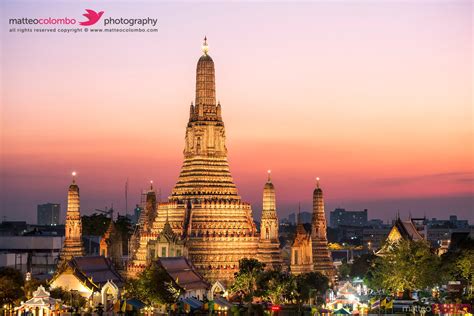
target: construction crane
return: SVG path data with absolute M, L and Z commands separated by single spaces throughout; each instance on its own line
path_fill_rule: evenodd
M 98 212 L 108 215 L 113 221 L 113 214 L 114 212 L 113 207 L 109 209 L 106 207 L 105 206 L 105 210 L 97 209 L 94 210 L 97 212 Z

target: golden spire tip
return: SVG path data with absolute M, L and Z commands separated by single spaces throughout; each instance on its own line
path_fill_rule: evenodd
M 203 45 L 202 46 L 202 50 L 205 56 L 206 54 L 207 56 L 208 50 L 209 52 L 209 47 L 207 43 L 207 37 L 205 36 Z

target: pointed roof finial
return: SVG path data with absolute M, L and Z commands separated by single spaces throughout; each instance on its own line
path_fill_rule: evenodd
M 299 202 L 298 205 L 298 220 L 301 221 L 301 202 Z
M 72 174 L 72 183 L 75 184 L 75 180 L 77 180 L 75 178 L 77 174 L 76 171 L 73 171 Z
M 320 178 L 318 177 L 316 177 L 316 180 L 317 188 L 320 188 Z
M 267 182 L 271 182 L 271 170 L 269 170 L 271 169 L 267 170 L 268 175 L 268 179 Z
M 202 46 L 202 50 L 205 56 L 206 54 L 207 56 L 209 49 L 207 42 L 207 36 L 205 36 L 204 41 Z

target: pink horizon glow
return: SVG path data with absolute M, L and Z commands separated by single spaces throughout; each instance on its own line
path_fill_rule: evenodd
M 474 172 L 472 102 L 472 3 L 463 0 L 450 3 L 420 2 L 391 2 L 371 3 L 346 1 L 291 4 L 279 3 L 139 3 L 89 2 L 86 7 L 105 12 L 103 16 L 154 17 L 159 19 L 159 32 L 152 34 L 72 34 L 8 33 L 8 27 L 2 27 L 1 172 L 0 179 L 1 215 L 11 219 L 36 219 L 36 204 L 61 201 L 64 214 L 66 192 L 72 170 L 77 171 L 83 213 L 112 204 L 123 213 L 125 180 L 129 179 L 129 210 L 138 202 L 140 189 L 148 186 L 151 178 L 165 199 L 177 179 L 181 165 L 189 103 L 194 99 L 195 69 L 203 36 L 207 35 L 210 51 L 216 67 L 217 96 L 222 105 L 231 171 L 243 200 L 252 202 L 255 217 L 259 215 L 263 185 L 271 168 L 281 218 L 287 216 L 301 201 L 304 210 L 309 210 L 316 177 L 320 176 L 329 211 L 338 206 L 350 209 L 373 205 L 368 216 L 388 219 L 401 207 L 401 211 L 446 218 L 451 213 L 473 220 Z M 39 2 L 3 2 L 4 17 L 64 15 L 81 17 L 85 4 L 47 1 Z M 462 199 L 448 206 L 439 199 Z M 405 202 L 425 198 L 424 204 Z

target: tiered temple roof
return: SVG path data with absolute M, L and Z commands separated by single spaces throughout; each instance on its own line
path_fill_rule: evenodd
M 255 257 L 257 253 L 258 238 L 250 204 L 242 202 L 232 178 L 227 159 L 227 149 L 225 143 L 225 132 L 220 103 L 216 102 L 215 93 L 215 71 L 214 62 L 208 53 L 207 40 L 203 46 L 203 54 L 199 59 L 196 70 L 196 93 L 195 104 L 190 105 L 190 113 L 185 135 L 184 162 L 177 182 L 169 197 L 168 202 L 159 204 L 151 233 L 158 236 L 168 220 L 170 227 L 186 241 L 189 257 L 200 274 L 209 281 L 221 280 L 226 281 L 233 279 L 234 273 L 238 271 L 238 261 L 245 257 Z M 134 259 L 132 265 L 140 263 Z

